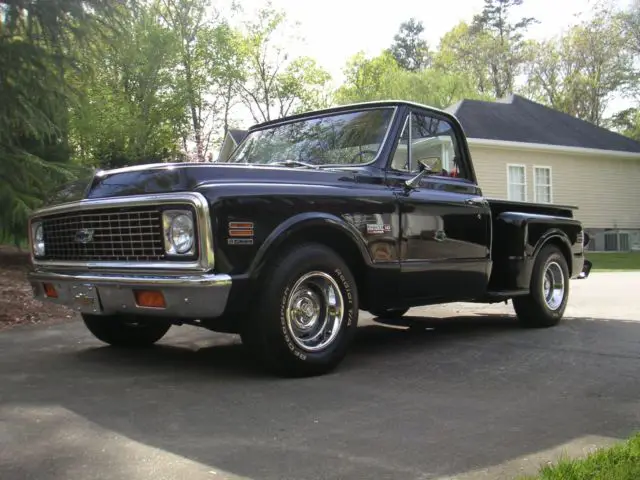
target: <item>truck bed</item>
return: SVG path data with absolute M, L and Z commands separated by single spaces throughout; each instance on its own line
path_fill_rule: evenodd
M 510 201 L 498 199 L 487 199 L 491 209 L 493 217 L 495 218 L 502 213 L 507 212 L 513 212 L 548 215 L 562 217 L 573 218 L 573 212 L 579 208 L 577 206 L 550 204 L 546 204 L 527 202 Z

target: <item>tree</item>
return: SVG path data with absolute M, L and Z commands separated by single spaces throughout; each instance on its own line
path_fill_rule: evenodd
M 524 60 L 523 44 L 523 34 L 532 23 L 537 22 L 534 18 L 524 17 L 513 24 L 509 19 L 509 14 L 513 7 L 520 6 L 524 0 L 485 0 L 484 8 L 479 15 L 474 16 L 470 32 L 472 36 L 481 39 L 485 50 L 483 56 L 489 71 L 489 77 L 492 83 L 494 95 L 499 98 L 514 90 L 514 81 Z
M 400 67 L 410 71 L 416 71 L 429 66 L 430 60 L 430 54 L 428 44 L 421 36 L 424 31 L 424 27 L 422 22 L 412 18 L 407 21 L 402 23 L 398 32 L 394 37 L 394 41 L 390 48 L 391 53 Z
M 276 40 L 285 25 L 286 16 L 283 12 L 275 10 L 270 5 L 258 11 L 256 19 L 245 24 L 244 54 L 245 62 L 243 66 L 244 73 L 236 83 L 236 90 L 256 122 L 266 121 L 286 115 L 292 112 L 322 106 L 326 101 L 326 88 L 331 76 L 312 59 L 305 57 L 290 59 L 283 45 Z
M 567 33 L 559 38 L 542 42 L 530 42 L 528 46 L 529 61 L 526 67 L 528 82 L 523 91 L 529 96 L 556 109 L 598 125 L 603 125 L 605 121 L 604 114 L 612 97 L 629 84 L 632 72 L 632 58 L 625 44 L 624 30 L 621 15 L 607 10 L 600 10 L 592 19 L 572 27 Z
M 365 101 L 392 99 L 398 99 L 417 102 L 439 108 L 444 108 L 464 98 L 487 98 L 477 92 L 469 77 L 457 73 L 430 68 L 415 72 L 401 69 L 389 51 L 385 51 L 377 57 L 367 59 L 362 52 L 349 59 L 345 71 L 346 80 L 343 85 L 338 88 L 335 95 L 337 102 L 342 104 Z
M 366 101 L 390 98 L 396 74 L 400 72 L 400 67 L 390 52 L 386 51 L 380 55 L 371 59 L 367 58 L 363 52 L 358 53 L 348 60 L 344 70 L 345 82 L 337 90 L 335 94 L 336 101 L 342 104 L 360 101 Z
M 188 110 L 192 137 L 195 144 L 197 161 L 204 161 L 212 139 L 213 132 L 217 130 L 221 120 L 219 114 L 222 110 L 227 117 L 229 92 L 233 77 L 239 73 L 230 66 L 238 63 L 233 59 L 237 56 L 235 33 L 212 5 L 210 0 L 160 0 L 160 14 L 169 29 L 174 33 L 179 55 L 179 74 L 176 79 L 176 87 L 182 91 Z M 186 136 L 183 140 L 185 148 L 188 140 Z
M 629 80 L 623 88 L 623 92 L 634 106 L 627 107 L 621 111 L 614 114 L 607 122 L 610 127 L 640 142 L 640 70 L 637 65 L 640 58 L 640 0 L 634 0 L 629 6 L 628 10 L 620 13 L 619 16 L 624 35 L 624 41 L 627 53 L 631 61 L 631 68 L 627 71 Z
M 631 107 L 616 113 L 612 117 L 608 122 L 609 126 L 621 133 L 635 140 L 640 142 L 640 108 L 636 107 Z
M 77 77 L 77 88 L 85 90 L 82 101 L 71 109 L 72 140 L 83 162 L 103 168 L 114 168 L 134 164 L 168 161 L 178 158 L 179 140 L 188 128 L 186 99 L 176 87 L 176 71 L 179 60 L 175 34 L 162 25 L 158 13 L 157 4 L 151 3 L 132 11 L 125 24 L 128 35 L 109 39 L 102 49 L 101 58 L 86 58 L 85 66 Z
M 433 57 L 433 65 L 438 71 L 453 73 L 465 78 L 480 95 L 487 96 L 495 94 L 488 66 L 492 43 L 493 39 L 489 33 L 480 31 L 473 32 L 470 26 L 466 22 L 461 22 L 442 37 L 437 50 Z
M 37 208 L 51 191 L 74 176 L 73 167 L 70 163 L 68 107 L 77 101 L 78 95 L 71 88 L 68 79 L 77 65 L 80 52 L 87 56 L 95 51 L 93 40 L 118 26 L 118 17 L 124 10 L 106 0 L 0 0 L 0 69 L 3 78 L 0 84 L 0 184 L 0 201 L 4 207 L 0 210 L 1 237 L 11 236 L 18 241 L 26 235 L 26 220 L 33 208 Z

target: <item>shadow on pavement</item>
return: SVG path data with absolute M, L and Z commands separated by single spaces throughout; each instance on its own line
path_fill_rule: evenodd
M 256 371 L 236 337 L 211 334 L 202 330 L 178 329 L 152 350 L 121 351 L 102 346 L 90 338 L 81 325 L 64 325 L 40 334 L 23 333 L 0 338 L 0 408 L 21 409 L 30 414 L 8 416 L 6 426 L 20 432 L 20 439 L 37 438 L 45 444 L 27 454 L 15 437 L 3 438 L 0 419 L 0 478 L 77 478 L 71 474 L 96 455 L 95 468 L 109 469 L 99 447 L 113 433 L 165 453 L 246 477 L 263 479 L 350 478 L 434 478 L 486 467 L 554 447 L 589 434 L 622 438 L 640 425 L 640 323 L 570 319 L 553 329 L 527 330 L 520 328 L 513 317 L 485 315 L 442 319 L 413 317 L 414 329 L 367 325 L 360 328 L 350 355 L 339 369 L 327 376 L 283 381 Z M 85 433 L 86 440 L 61 451 L 60 432 L 73 427 Z M 45 422 L 32 423 L 34 415 L 60 417 L 54 429 Z M 101 472 L 98 478 L 118 478 L 119 470 Z M 126 455 L 119 462 L 143 461 Z

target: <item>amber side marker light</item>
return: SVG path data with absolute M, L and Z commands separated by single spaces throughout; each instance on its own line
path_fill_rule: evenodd
M 46 297 L 53 298 L 58 298 L 58 294 L 53 284 L 48 283 L 44 283 L 43 286 Z
M 134 292 L 136 303 L 137 305 L 142 307 L 159 308 L 166 308 L 165 300 L 163 295 L 161 291 L 147 290 L 135 290 Z

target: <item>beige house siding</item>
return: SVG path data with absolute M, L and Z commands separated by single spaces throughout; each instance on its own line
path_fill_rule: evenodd
M 526 166 L 527 201 L 534 201 L 534 166 L 551 167 L 553 203 L 577 206 L 576 218 L 582 221 L 586 228 L 640 229 L 640 158 L 634 158 L 592 153 L 584 154 L 572 152 L 544 151 L 477 144 L 470 140 L 470 148 L 478 180 L 485 196 L 492 198 L 508 199 L 507 172 L 507 164 L 518 164 Z

